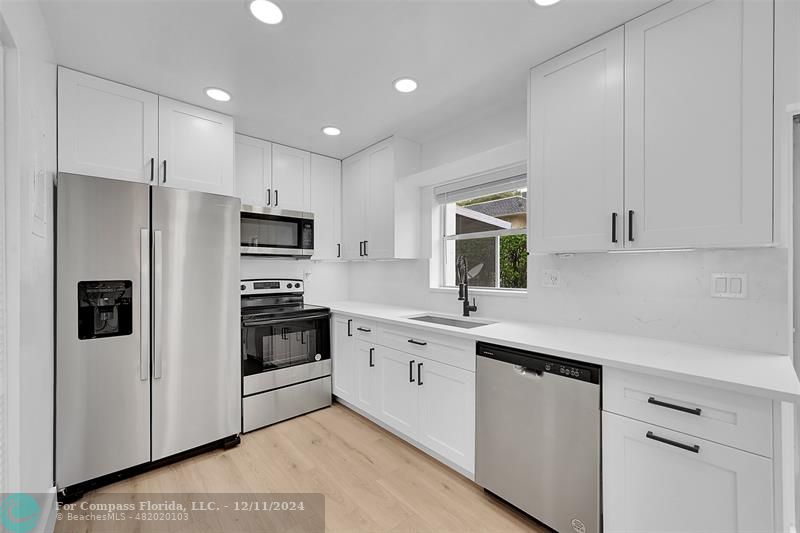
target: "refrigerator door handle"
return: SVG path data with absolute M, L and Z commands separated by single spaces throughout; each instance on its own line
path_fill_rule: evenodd
M 150 347 L 150 234 L 149 229 L 140 229 L 140 340 L 140 380 L 145 381 L 149 379 Z
M 161 345 L 162 333 L 162 315 L 163 272 L 162 251 L 162 230 L 155 230 L 153 233 L 154 243 L 153 280 L 154 284 L 153 327 L 153 348 L 154 352 L 153 359 L 153 379 L 159 379 L 162 377 L 162 349 Z

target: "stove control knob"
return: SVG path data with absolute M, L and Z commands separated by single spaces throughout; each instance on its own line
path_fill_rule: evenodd
M 292 288 L 292 284 L 290 283 L 288 283 L 287 286 L 287 288 Z
M 241 286 L 240 284 L 240 288 L 242 291 L 246 290 L 246 285 L 242 284 Z
M 295 283 L 294 287 L 296 288 L 300 288 L 300 283 Z

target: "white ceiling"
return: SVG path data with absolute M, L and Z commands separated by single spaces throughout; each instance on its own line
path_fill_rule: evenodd
M 524 102 L 527 68 L 656 7 L 664 0 L 565 0 L 550 8 L 537 7 L 526 0 L 274 0 L 284 9 L 284 23 L 267 27 L 250 16 L 245 0 L 93 0 L 41 0 L 59 64 L 233 115 L 239 132 L 341 158 L 396 132 L 422 142 L 436 136 L 466 116 L 503 102 Z M 393 91 L 392 81 L 401 76 L 413 76 L 421 85 L 415 93 L 405 95 Z M 228 90 L 234 99 L 227 103 L 213 102 L 204 95 L 203 87 L 216 86 Z M 331 123 L 344 131 L 338 139 L 323 135 L 319 129 Z

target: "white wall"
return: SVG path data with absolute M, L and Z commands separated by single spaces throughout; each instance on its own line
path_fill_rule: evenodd
M 243 256 L 241 260 L 241 279 L 264 278 L 277 278 L 300 279 L 305 281 L 305 299 L 307 303 L 323 305 L 338 300 L 344 300 L 348 298 L 348 264 L 343 262 L 325 262 L 305 260 L 282 259 L 250 256 Z
M 0 1 L 0 37 L 6 50 L 5 75 L 6 117 L 5 206 L 8 313 L 9 393 L 9 441 L 10 466 L 8 484 L 11 491 L 44 492 L 53 487 L 53 396 L 54 368 L 53 345 L 53 204 L 52 185 L 56 167 L 56 72 L 52 50 L 38 3 L 28 2 Z M 45 220 L 34 221 L 33 177 L 41 172 L 44 193 L 40 210 Z

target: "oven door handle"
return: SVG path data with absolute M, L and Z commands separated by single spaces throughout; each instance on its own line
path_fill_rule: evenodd
M 298 319 L 304 320 L 308 319 L 329 318 L 330 314 L 324 313 L 322 314 L 306 315 L 287 318 L 285 317 L 271 319 L 255 320 L 242 320 L 242 327 L 247 327 L 265 325 L 272 325 L 292 322 Z

